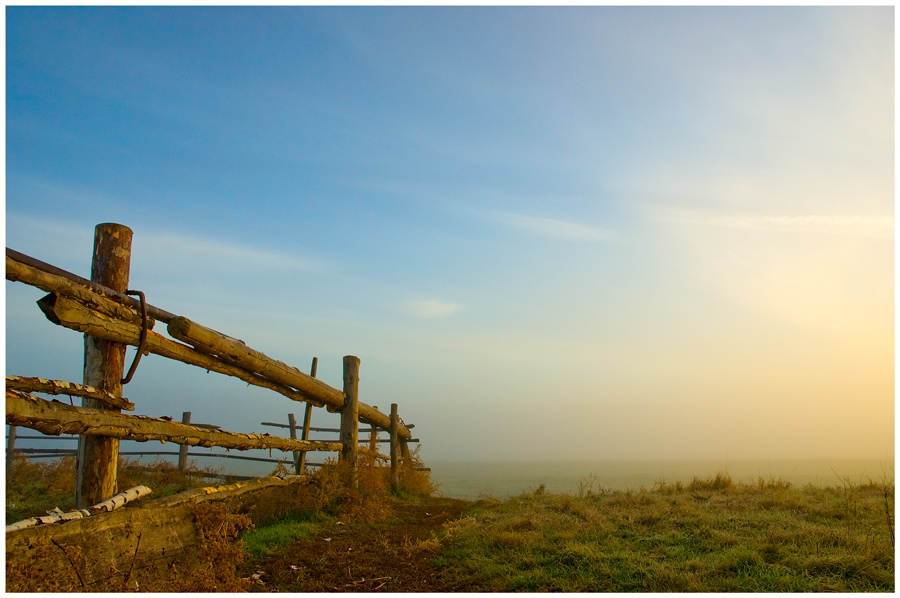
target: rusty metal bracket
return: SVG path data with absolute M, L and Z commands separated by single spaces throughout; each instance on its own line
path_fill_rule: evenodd
M 138 349 L 133 362 L 125 378 L 121 380 L 121 384 L 126 384 L 130 382 L 136 370 L 145 348 L 148 328 L 148 324 L 147 305 L 145 295 L 142 291 L 134 290 L 126 290 L 125 295 L 139 296 L 141 307 L 142 325 Z

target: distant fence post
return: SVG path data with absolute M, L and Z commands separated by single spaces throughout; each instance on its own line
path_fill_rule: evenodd
M 297 430 L 295 417 L 293 413 L 288 413 L 289 429 L 289 435 L 292 440 L 297 440 Z M 300 455 L 299 451 L 292 451 L 292 457 L 295 471 L 299 476 L 299 461 Z
M 179 471 L 183 473 L 186 469 L 187 465 L 188 453 L 188 445 L 180 445 L 179 453 L 178 466 Z M 191 412 L 183 412 L 182 423 L 185 424 L 190 424 L 191 420 Z
M 83 508 L 109 499 L 116 493 L 119 440 L 112 437 L 85 435 L 79 436 L 76 482 L 76 508 Z M 110 223 L 96 225 L 91 270 L 91 280 L 121 293 L 127 291 L 129 278 L 132 234 L 131 229 L 123 225 Z M 84 341 L 84 384 L 121 396 L 126 344 L 101 339 L 85 334 Z M 102 402 L 88 398 L 82 398 L 82 407 L 119 412 L 122 410 L 108 407 Z
M 9 425 L 9 430 L 7 450 L 6 461 L 6 466 L 7 476 L 9 475 L 14 459 L 15 444 L 17 431 L 17 426 L 13 425 Z
M 307 402 L 305 406 L 303 429 L 301 437 L 302 440 L 308 440 L 309 438 L 312 408 L 311 404 Z M 300 458 L 295 463 L 296 472 L 298 475 L 302 474 L 305 469 L 306 461 L 306 451 L 300 451 Z M 315 378 L 317 374 L 317 357 L 313 357 L 310 376 Z
M 378 430 L 376 426 L 372 424 L 370 429 L 369 442 L 368 447 L 373 453 L 377 453 Z M 373 405 L 373 409 L 377 410 L 379 406 Z
M 398 447 L 398 426 L 399 422 L 398 407 L 397 403 L 392 403 L 390 413 L 390 448 L 391 470 L 391 487 L 394 492 L 399 492 L 399 470 Z
M 360 358 L 349 355 L 343 358 L 343 389 L 345 397 L 341 413 L 340 435 L 342 444 L 341 461 L 347 462 L 350 467 L 350 485 L 355 488 L 358 482 L 357 473 L 358 438 L 358 387 Z

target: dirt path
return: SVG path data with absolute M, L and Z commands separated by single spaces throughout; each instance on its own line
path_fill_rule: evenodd
M 254 583 L 252 591 L 309 592 L 428 592 L 453 590 L 440 581 L 437 570 L 432 565 L 433 556 L 439 545 L 434 539 L 447 521 L 458 518 L 472 503 L 458 499 L 428 498 L 418 504 L 404 503 L 395 507 L 393 515 L 388 521 L 379 524 L 329 523 L 313 538 L 282 549 L 277 555 L 255 560 L 241 566 L 240 577 L 259 574 L 259 582 Z

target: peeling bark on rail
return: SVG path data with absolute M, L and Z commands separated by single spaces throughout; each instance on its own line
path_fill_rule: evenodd
M 213 447 L 242 450 L 261 449 L 320 451 L 340 451 L 341 443 L 295 440 L 261 434 L 244 434 L 203 428 L 157 418 L 129 415 L 93 409 L 72 406 L 56 401 L 49 401 L 16 390 L 6 389 L 6 423 L 29 428 L 49 435 L 72 434 L 104 436 L 141 442 L 154 440 L 192 446 Z
M 141 305 L 139 300 L 101 284 L 87 279 L 7 247 L 6 256 L 19 264 L 23 264 L 39 272 L 50 274 L 68 281 L 103 298 L 108 298 L 117 303 L 131 308 L 135 314 L 140 314 Z M 177 316 L 148 303 L 146 307 L 149 318 L 163 322 L 167 322 Z M 56 289 L 43 289 L 52 292 L 57 292 Z M 140 316 L 138 315 L 137 323 L 140 323 Z M 11 280 L 7 270 L 7 278 Z M 36 284 L 39 288 L 43 288 Z
M 103 402 L 112 407 L 132 411 L 136 408 L 134 403 L 123 397 L 118 397 L 106 391 L 87 386 L 66 381 L 54 380 L 32 377 L 6 376 L 6 388 L 27 392 L 37 392 L 46 394 L 76 396 L 90 398 Z
M 17 261 L 6 255 L 6 279 L 25 283 L 51 293 L 56 293 L 78 301 L 103 314 L 112 317 L 140 326 L 143 322 L 140 312 L 136 311 L 61 276 L 42 271 Z M 156 322 L 152 318 L 148 318 L 148 328 L 152 329 Z
M 140 327 L 102 315 L 89 309 L 78 302 L 51 292 L 36 303 L 51 322 L 64 327 L 98 337 L 135 346 L 139 346 L 140 334 Z M 147 352 L 243 380 L 249 384 L 273 390 L 292 400 L 300 402 L 308 402 L 320 407 L 324 404 L 292 389 L 235 366 L 223 362 L 208 354 L 197 351 L 191 347 L 175 342 L 153 331 L 148 331 L 145 346 Z

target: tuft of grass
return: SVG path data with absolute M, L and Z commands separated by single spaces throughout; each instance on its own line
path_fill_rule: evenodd
M 241 539 L 244 543 L 244 550 L 252 557 L 270 556 L 282 548 L 303 539 L 312 537 L 322 528 L 323 524 L 333 520 L 333 518 L 317 511 L 302 511 L 289 514 L 279 521 L 271 525 L 251 530 L 244 534 Z

